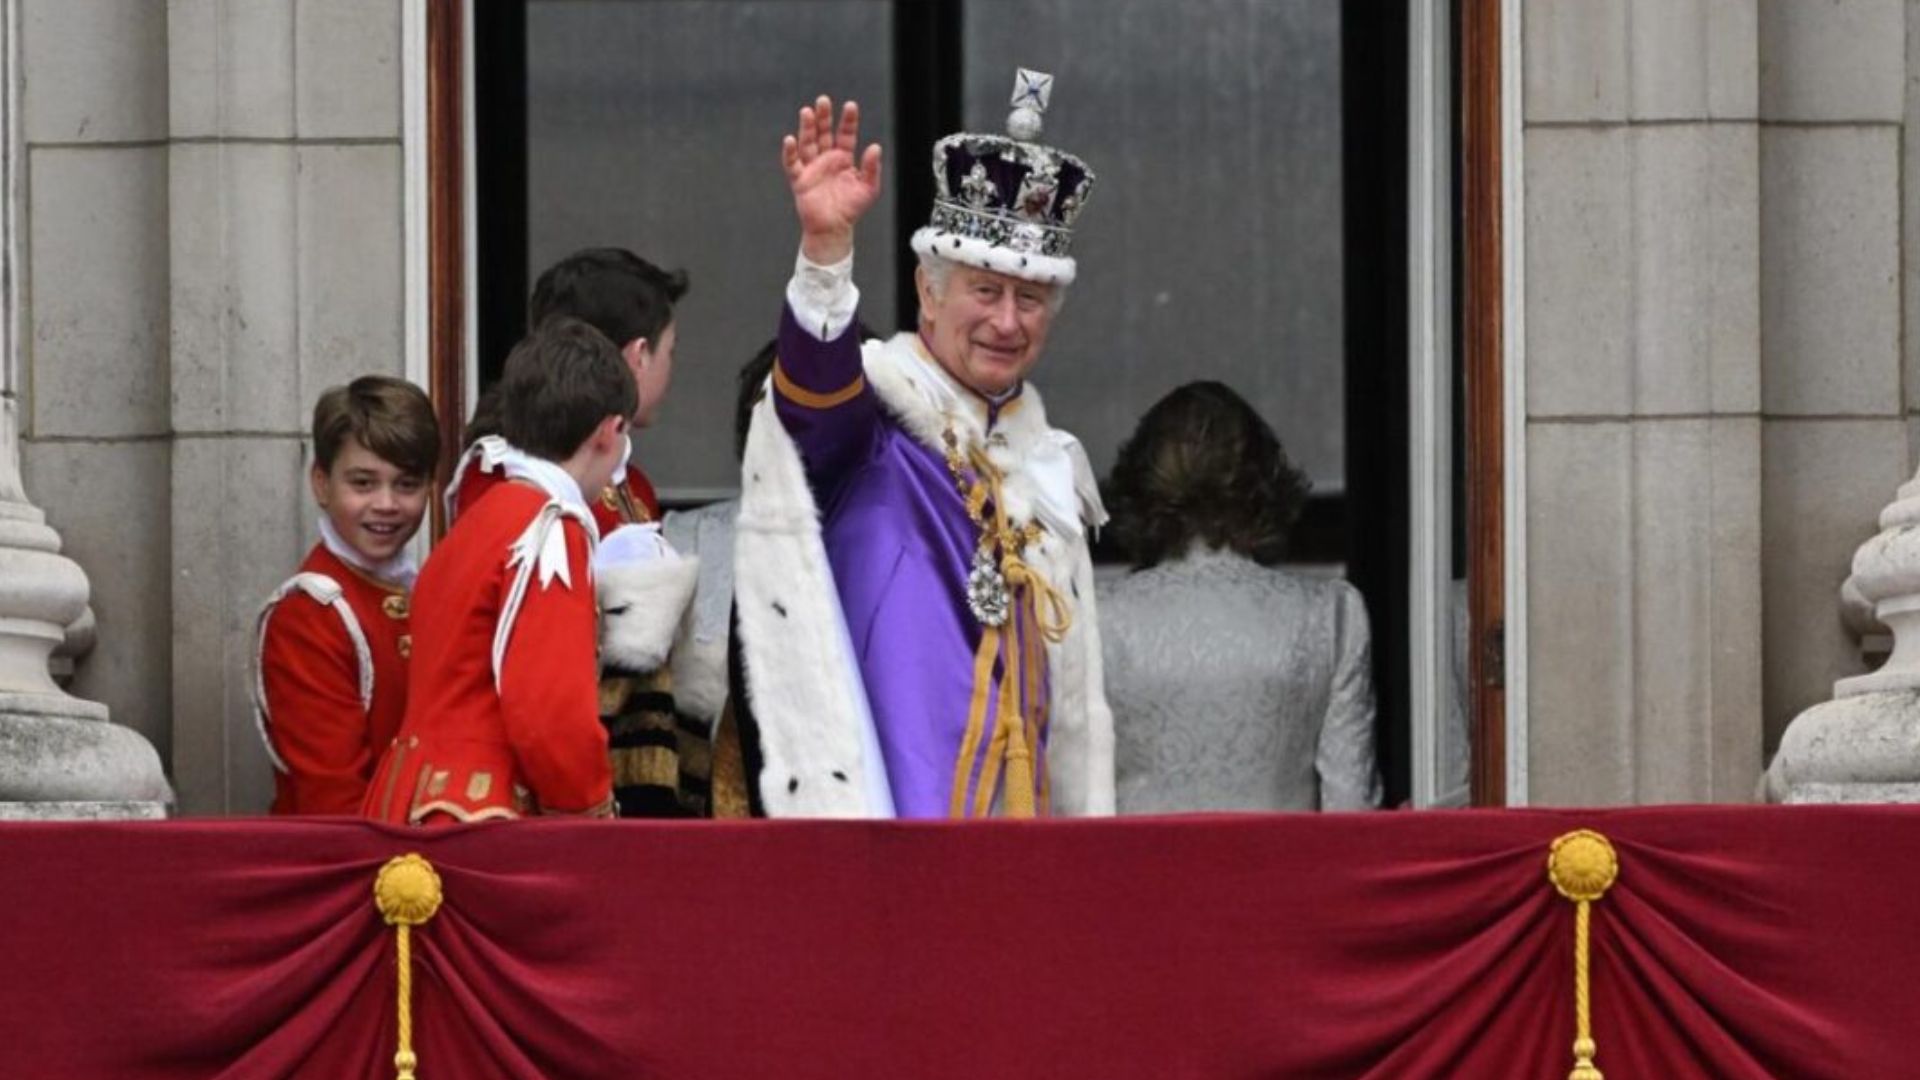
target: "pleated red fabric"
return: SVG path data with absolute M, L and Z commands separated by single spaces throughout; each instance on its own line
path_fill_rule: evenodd
M 415 850 L 434 862 L 446 889 L 439 915 L 414 933 L 416 1046 L 423 1080 L 541 1077 L 780 1078 L 1488 1078 L 1565 1076 L 1573 1061 L 1573 908 L 1545 880 L 1547 844 L 1574 827 L 1602 832 L 1620 853 L 1621 877 L 1593 912 L 1593 1018 L 1599 1065 L 1610 1078 L 1874 1078 L 1916 1075 L 1911 1040 L 1920 1023 L 1913 916 L 1920 891 L 1920 809 L 1724 808 L 1194 817 L 1103 821 L 836 823 L 506 822 L 419 832 L 345 819 L 0 826 L 0 1076 L 67 1078 L 391 1077 L 395 1022 L 393 939 L 372 905 L 372 880 L 388 857 Z

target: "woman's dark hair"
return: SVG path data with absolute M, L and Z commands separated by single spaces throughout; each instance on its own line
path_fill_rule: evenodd
M 1292 466 L 1273 430 L 1243 398 L 1220 382 L 1200 381 L 1179 387 L 1151 407 L 1121 448 L 1107 487 L 1117 539 L 1137 569 L 1181 556 L 1195 541 L 1232 550 L 1267 566 L 1284 557 L 1288 535 L 1311 487 L 1303 472 Z
M 743 458 L 753 411 L 763 396 L 763 390 L 776 362 L 778 342 L 776 338 L 768 341 L 740 370 L 737 377 L 734 426 L 736 457 Z

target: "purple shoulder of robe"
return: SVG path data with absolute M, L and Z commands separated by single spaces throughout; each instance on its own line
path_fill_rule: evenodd
M 800 326 L 788 306 L 782 316 L 775 383 L 776 412 L 799 450 L 823 520 L 823 539 L 876 726 L 897 813 L 900 817 L 944 817 L 949 813 L 954 774 L 972 702 L 974 654 L 982 633 L 966 602 L 965 583 L 980 531 L 969 519 L 942 454 L 919 443 L 886 414 L 864 377 L 858 333 L 852 325 L 833 341 L 821 342 Z M 996 722 L 990 700 L 986 731 Z

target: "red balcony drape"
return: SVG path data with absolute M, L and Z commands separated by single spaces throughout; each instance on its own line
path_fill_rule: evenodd
M 1629 810 L 1176 818 L 1042 823 L 499 823 L 420 834 L 348 820 L 9 825 L 0 838 L 0 1076 L 74 1079 L 391 1077 L 395 1022 L 393 938 L 372 906 L 372 879 L 389 856 L 418 850 L 439 870 L 446 903 L 413 937 L 415 1042 L 423 1078 L 559 1077 L 764 1078 L 1556 1078 L 1568 1074 L 1573 1036 L 1572 909 L 1545 881 L 1546 847 L 1562 831 L 1590 827 L 1613 841 L 1622 873 L 1593 916 L 1593 1025 L 1608 1078 L 1891 1078 L 1917 1075 L 1920 811 L 1897 808 L 1652 808 Z

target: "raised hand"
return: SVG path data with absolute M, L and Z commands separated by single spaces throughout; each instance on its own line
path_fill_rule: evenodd
M 833 124 L 832 102 L 823 94 L 812 106 L 799 109 L 797 133 L 783 138 L 782 161 L 802 231 L 802 250 L 814 263 L 831 264 L 845 258 L 852 250 L 854 226 L 876 201 L 881 189 L 881 148 L 876 143 L 868 146 L 856 165 L 854 154 L 858 146 L 859 108 L 852 100 L 843 105 L 837 130 Z

